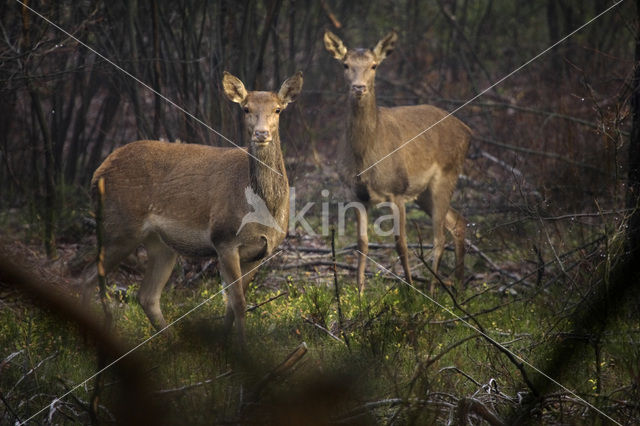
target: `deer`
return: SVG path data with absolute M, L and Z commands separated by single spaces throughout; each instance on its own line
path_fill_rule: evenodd
M 160 305 L 160 296 L 171 274 L 178 255 L 194 257 L 217 257 L 223 286 L 227 294 L 224 328 L 227 333 L 235 323 L 241 347 L 246 345 L 245 327 L 246 291 L 260 264 L 269 257 L 285 238 L 289 217 L 289 187 L 279 133 L 279 115 L 296 98 L 302 89 L 303 80 L 301 71 L 283 82 L 278 92 L 248 91 L 240 79 L 224 71 L 222 87 L 227 98 L 241 107 L 244 112 L 244 131 L 249 139 L 248 148 L 214 147 L 195 144 L 142 140 L 127 144 L 113 151 L 95 171 L 91 184 L 95 198 L 99 179 L 104 181 L 103 231 L 104 237 L 104 268 L 106 273 L 113 270 L 130 254 L 140 246 L 145 246 L 148 257 L 147 266 L 137 295 L 138 301 L 153 326 L 159 331 L 167 326 Z M 95 286 L 98 272 L 93 272 L 93 277 L 86 280 L 83 299 L 85 304 Z M 259 206 L 265 220 L 254 219 L 255 206 Z
M 456 281 L 463 282 L 466 219 L 449 205 L 467 153 L 472 132 L 468 126 L 443 110 L 431 105 L 383 107 L 377 105 L 375 90 L 375 77 L 378 65 L 394 50 L 398 36 L 395 31 L 390 32 L 371 49 L 362 48 L 348 49 L 339 37 L 327 30 L 323 39 L 326 50 L 343 65 L 348 88 L 346 135 L 340 147 L 340 162 L 338 166 L 341 177 L 363 208 L 356 208 L 358 258 L 357 283 L 361 293 L 365 286 L 365 269 L 368 251 L 367 211 L 370 206 L 382 202 L 394 203 L 398 212 L 394 231 L 395 244 L 407 282 L 413 286 L 406 239 L 406 203 L 415 200 L 419 207 L 432 217 L 433 230 L 433 272 L 437 275 L 444 249 L 446 228 L 453 237 L 456 261 L 454 273 Z M 434 281 L 430 279 L 430 293 L 434 293 Z

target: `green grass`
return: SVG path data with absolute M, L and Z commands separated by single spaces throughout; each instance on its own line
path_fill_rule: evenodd
M 307 285 L 303 280 L 289 279 L 287 284 L 275 290 L 253 285 L 247 295 L 250 304 L 265 301 L 284 291 L 288 293 L 247 314 L 248 356 L 239 357 L 235 343 L 223 340 L 221 329 L 224 300 L 219 294 L 173 328 L 173 334 L 155 337 L 134 353 L 144 367 L 152 390 L 173 389 L 212 379 L 212 383 L 153 397 L 170 423 L 206 423 L 278 420 L 283 412 L 293 417 L 307 415 L 319 420 L 340 419 L 356 413 L 353 422 L 416 424 L 445 421 L 460 398 L 474 396 L 486 402 L 492 398 L 479 387 L 493 380 L 504 397 L 495 396 L 490 406 L 505 418 L 515 406 L 518 392 L 528 392 L 516 367 L 473 330 L 452 319 L 451 315 L 424 297 L 379 274 L 368 281 L 368 289 L 361 297 L 351 280 L 340 279 L 343 329 L 340 325 L 333 285 Z M 14 412 L 23 420 L 95 372 L 97 364 L 95 352 L 86 344 L 73 325 L 58 323 L 44 312 L 29 308 L 0 310 L 0 359 L 21 350 L 11 361 L 2 365 L 0 389 Z M 479 313 L 497 305 L 503 307 L 477 316 L 490 336 L 535 365 L 542 365 L 561 331 L 571 329 L 566 320 L 557 320 L 555 304 L 548 302 L 548 292 L 522 303 L 517 296 L 488 291 L 463 306 L 468 312 Z M 596 395 L 596 370 L 593 345 L 585 344 L 578 346 L 585 354 L 561 382 L 591 402 L 606 407 L 610 400 L 598 398 L 633 380 L 638 371 L 632 360 L 638 358 L 637 346 L 624 348 L 623 339 L 633 335 L 634 324 L 616 323 L 616 339 L 603 339 L 600 345 L 600 395 Z M 111 300 L 116 332 L 132 347 L 155 333 L 138 304 Z M 219 291 L 219 282 L 212 280 L 195 289 L 171 288 L 162 295 L 162 307 L 169 322 Z M 273 380 L 253 405 L 246 402 L 256 384 L 304 340 L 310 351 L 283 379 Z M 53 414 L 54 422 L 88 421 L 87 409 L 79 401 L 89 401 L 93 384 L 92 380 L 64 400 L 69 404 Z M 544 419 L 575 418 L 578 422 L 595 423 L 596 414 L 581 415 L 576 405 L 547 405 Z M 108 370 L 100 401 L 112 414 L 119 395 L 117 377 Z M 455 310 L 449 296 L 440 290 L 435 297 L 447 309 Z M 458 292 L 460 302 L 479 292 L 477 287 Z M 14 421 L 6 410 L 2 422 Z M 102 420 L 109 421 L 109 413 L 100 410 Z M 379 402 L 367 410 L 362 407 L 369 402 Z M 30 375 L 23 376 L 47 357 Z

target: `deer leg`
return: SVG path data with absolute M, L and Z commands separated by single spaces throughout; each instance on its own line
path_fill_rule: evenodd
M 136 240 L 131 242 L 119 243 L 106 243 L 104 249 L 105 254 L 104 261 L 104 267 L 107 274 L 112 271 L 137 247 L 138 243 Z M 82 277 L 82 306 L 89 306 L 91 299 L 95 292 L 98 276 L 96 263 L 92 263 L 85 274 Z
M 357 229 L 358 245 L 358 256 L 357 282 L 360 293 L 364 292 L 365 280 L 365 272 L 368 250 L 367 211 L 363 208 L 356 208 Z
M 156 234 L 153 234 L 146 239 L 144 244 L 147 251 L 148 259 L 146 271 L 138 293 L 138 300 L 153 326 L 156 330 L 160 330 L 166 327 L 166 322 L 161 311 L 160 304 L 160 298 L 162 291 L 170 276 L 176 261 L 177 255 L 174 250 L 167 246 Z
M 259 262 L 249 262 L 251 263 L 241 264 L 242 276 L 242 282 L 243 294 L 246 294 L 249 285 L 251 281 L 252 281 L 258 270 L 257 266 L 261 263 Z
M 464 277 L 464 266 L 465 244 L 466 221 L 464 217 L 452 208 L 450 208 L 446 215 L 446 227 L 454 239 L 456 264 L 455 269 L 455 277 L 458 282 L 462 284 Z
M 435 274 L 437 275 L 442 256 L 444 251 L 445 239 L 445 228 L 444 224 L 446 215 L 446 210 L 439 208 L 434 201 L 433 215 L 432 213 L 433 227 L 433 234 L 434 232 L 433 243 L 434 247 L 432 268 Z M 430 290 L 431 294 L 433 294 L 435 289 L 435 281 L 431 279 Z
M 406 239 L 406 210 L 404 202 L 396 202 L 399 213 L 398 233 L 395 236 L 396 249 L 400 258 L 406 279 L 409 284 L 413 284 L 411 274 L 408 258 L 408 251 Z
M 447 191 L 427 190 L 420 195 L 416 201 L 422 209 L 432 217 L 433 227 L 433 246 L 434 244 L 432 269 L 437 274 L 442 255 L 444 250 L 445 236 L 444 232 L 447 213 L 449 209 L 450 194 Z M 430 282 L 430 291 L 432 295 L 435 290 L 435 282 L 433 278 Z
M 244 295 L 242 272 L 239 256 L 236 249 L 230 253 L 220 256 L 219 267 L 223 281 L 223 284 L 226 288 L 227 298 L 225 318 L 225 331 L 229 332 L 234 321 L 238 332 L 239 342 L 242 347 L 246 346 L 245 331 L 245 319 L 246 303 Z

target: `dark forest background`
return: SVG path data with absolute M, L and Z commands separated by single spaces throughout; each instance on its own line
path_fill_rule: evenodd
M 457 1 L 331 1 L 277 0 L 144 2 L 136 1 L 29 2 L 44 16 L 229 138 L 242 145 L 238 111 L 220 93 L 221 77 L 225 69 L 241 78 L 251 89 L 273 89 L 297 70 L 305 72 L 304 96 L 283 119 L 282 132 L 292 183 L 296 186 L 296 164 L 330 165 L 343 127 L 345 92 L 339 67 L 325 52 L 320 38 L 326 28 L 338 33 L 349 46 L 371 46 L 393 28 L 401 33 L 397 50 L 381 67 L 377 82 L 380 105 L 431 103 L 451 111 L 611 5 L 611 1 Z M 55 237 L 66 232 L 69 215 L 85 202 L 90 175 L 110 151 L 125 143 L 142 138 L 176 140 L 224 146 L 227 142 L 16 2 L 6 1 L 0 10 L 2 37 L 0 45 L 0 207 L 28 208 L 31 221 L 38 229 L 49 253 L 53 253 Z M 625 177 L 625 136 L 629 131 L 629 84 L 633 71 L 634 15 L 629 1 L 594 22 L 456 114 L 474 129 L 476 137 L 470 155 L 492 167 L 516 167 L 525 181 L 552 207 L 592 207 L 596 198 L 605 210 L 619 201 Z
M 37 276 L 72 293 L 71 276 L 95 260 L 89 184 L 93 172 L 110 152 L 128 142 L 143 138 L 229 146 L 216 132 L 244 146 L 240 109 L 225 98 L 220 86 L 224 70 L 241 78 L 252 90 L 273 90 L 299 69 L 304 73 L 303 95 L 282 114 L 280 131 L 289 179 L 300 204 L 323 201 L 321 189 L 331 189 L 331 202 L 348 201 L 335 172 L 337 148 L 344 135 L 347 97 L 342 68 L 324 49 L 321 36 L 328 28 L 352 47 L 371 47 L 393 28 L 400 34 L 395 52 L 377 69 L 377 104 L 388 106 L 428 103 L 456 113 L 475 133 L 452 205 L 468 218 L 466 281 L 456 294 L 440 290 L 437 299 L 549 374 L 576 391 L 558 388 L 468 329 L 414 292 L 408 299 L 397 281 L 369 266 L 371 286 L 363 297 L 354 288 L 353 227 L 338 242 L 338 263 L 331 259 L 331 240 L 290 231 L 281 259 L 264 268 L 248 293 L 257 302 L 248 318 L 251 349 L 260 361 L 238 366 L 196 319 L 184 327 L 179 351 L 170 341 L 155 341 L 135 354 L 148 363 L 156 394 L 179 395 L 164 405 L 174 421 L 243 423 L 251 419 L 280 419 L 281 411 L 348 424 L 461 424 L 538 422 L 552 424 L 606 424 L 587 401 L 626 425 L 640 420 L 640 301 L 638 294 L 640 251 L 640 67 L 640 1 L 625 0 L 548 51 L 544 51 L 616 3 L 610 0 L 349 0 L 23 1 L 7 0 L 0 4 L 0 341 L 1 396 L 6 396 L 0 423 L 14 421 L 50 404 L 50 422 L 103 420 L 112 414 L 95 404 L 100 384 L 54 409 L 51 399 L 92 374 L 100 363 L 91 351 L 75 351 L 81 339 L 44 312 L 7 301 L 5 259 L 22 260 Z M 219 289 L 214 262 L 181 259 L 161 303 L 171 319 Z M 122 267 L 111 281 L 119 287 L 110 295 L 117 331 L 135 345 L 153 332 L 138 306 L 116 298 L 139 281 L 145 255 L 138 256 L 138 265 Z M 409 205 L 408 224 L 414 270 L 423 283 L 429 275 L 420 243 L 429 241 L 430 219 Z M 273 369 L 303 340 L 309 344 L 311 360 L 279 383 Z M 391 240 L 371 238 L 371 256 L 390 269 L 398 268 Z M 252 384 L 266 387 L 265 380 L 275 390 L 252 407 L 243 400 Z M 221 298 L 200 314 L 210 325 L 223 308 Z M 109 403 L 120 396 L 116 386 L 101 391 Z M 27 5 L 75 37 L 70 37 L 29 10 Z M 167 102 L 162 95 L 192 114 L 197 120 Z M 305 409 L 311 400 L 328 405 Z M 341 318 L 338 282 L 343 285 Z M 501 83 L 464 105 L 495 82 Z M 163 94 L 154 93 L 130 75 Z

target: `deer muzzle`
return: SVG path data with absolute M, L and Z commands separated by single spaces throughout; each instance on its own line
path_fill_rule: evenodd
M 252 140 L 256 143 L 260 145 L 264 145 L 268 144 L 271 140 L 270 132 L 267 130 L 254 130 Z
M 358 84 L 353 84 L 351 87 L 352 93 L 357 96 L 359 97 L 365 94 L 367 90 L 366 85 Z

